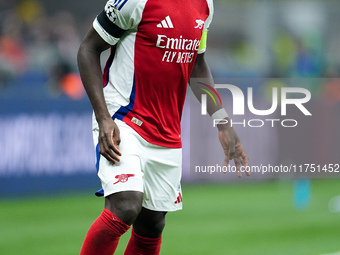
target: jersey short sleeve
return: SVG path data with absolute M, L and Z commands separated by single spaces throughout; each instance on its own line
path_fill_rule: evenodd
M 213 16 L 214 12 L 213 1 L 211 0 L 207 0 L 208 5 L 209 9 L 209 15 L 207 19 L 204 24 L 203 34 L 202 35 L 200 44 L 198 52 L 198 54 L 201 54 L 205 52 L 206 51 L 207 43 L 207 39 L 208 29 L 212 21 Z
M 93 27 L 102 38 L 104 40 L 110 45 L 114 45 L 118 42 L 120 37 L 124 34 L 125 31 L 137 28 L 138 25 L 141 19 L 141 14 L 142 2 L 147 0 L 109 0 L 106 4 L 104 9 L 96 18 L 93 23 Z

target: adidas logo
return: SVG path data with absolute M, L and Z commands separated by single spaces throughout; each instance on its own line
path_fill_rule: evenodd
M 178 196 L 176 201 L 173 203 L 177 204 L 181 203 L 183 201 L 182 197 L 181 192 L 179 192 L 179 196 Z
M 157 27 L 160 28 L 174 28 L 173 24 L 170 18 L 170 16 L 167 16 L 164 20 L 160 21 L 162 22 L 158 24 Z

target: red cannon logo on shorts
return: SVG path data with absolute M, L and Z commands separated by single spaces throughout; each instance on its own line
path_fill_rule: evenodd
M 136 175 L 132 174 L 123 174 L 119 175 L 116 175 L 115 178 L 118 179 L 115 183 L 112 184 L 117 184 L 119 182 L 124 183 L 128 181 L 129 177 L 133 177 Z

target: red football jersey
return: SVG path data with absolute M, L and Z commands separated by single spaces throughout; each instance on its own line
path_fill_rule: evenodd
M 212 0 L 161 0 L 109 0 L 106 5 L 104 11 L 98 15 L 93 24 L 94 28 L 105 41 L 112 45 L 111 53 L 104 70 L 104 94 L 108 108 L 113 117 L 122 120 L 138 132 L 144 139 L 153 144 L 166 147 L 175 148 L 181 148 L 180 123 L 188 82 L 197 54 L 205 51 L 205 42 L 201 42 L 203 32 L 207 31 L 211 21 L 213 12 Z M 94 126 L 98 125 L 94 122 Z

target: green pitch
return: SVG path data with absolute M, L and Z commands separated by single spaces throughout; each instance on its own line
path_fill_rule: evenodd
M 300 211 L 295 208 L 293 202 L 293 181 L 277 181 L 235 185 L 235 184 L 184 185 L 184 210 L 168 214 L 166 227 L 163 236 L 162 255 L 230 255 L 317 255 L 340 252 L 340 214 L 329 213 L 328 203 L 331 198 L 340 194 L 340 180 L 313 180 L 312 185 L 312 200 L 307 209 Z M 84 237 L 90 225 L 101 212 L 103 200 L 90 195 L 64 196 L 30 200 L 0 201 L 0 254 L 9 255 L 73 255 L 78 254 Z M 130 234 L 127 233 L 122 239 L 116 253 L 122 255 Z

